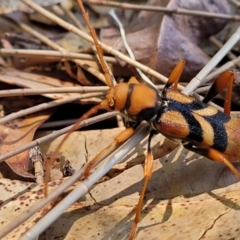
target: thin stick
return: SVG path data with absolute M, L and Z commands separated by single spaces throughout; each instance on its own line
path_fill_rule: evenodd
M 240 16 L 236 15 L 231 15 L 219 13 L 210 12 L 193 10 L 189 10 L 182 8 L 171 8 L 155 6 L 144 5 L 140 5 L 124 3 L 120 3 L 111 1 L 99 0 L 89 0 L 89 4 L 100 5 L 108 6 L 117 8 L 134 10 L 138 11 L 142 11 L 163 12 L 169 14 L 189 15 L 198 17 L 217 18 L 225 19 L 235 21 L 240 21 Z
M 22 213 L 18 216 L 16 218 L 3 228 L 1 228 L 0 233 L 0 239 L 1 239 L 6 235 L 9 233 L 28 219 L 34 214 L 40 210 L 49 203 L 54 200 L 58 197 L 67 189 L 77 181 L 78 181 L 81 176 L 83 173 L 83 169 L 79 169 L 81 170 L 76 171 L 73 176 L 72 176 L 66 180 L 55 189 L 53 191 L 49 193 L 49 195 L 40 200 L 32 206 L 26 211 Z
M 199 94 L 200 93 L 204 93 L 208 92 L 208 91 L 210 87 L 211 86 L 207 86 L 205 87 L 201 87 L 196 89 L 194 92 Z M 44 125 L 44 124 L 43 123 L 43 125 Z
M 114 86 L 117 84 L 115 78 L 106 62 L 103 57 L 103 50 L 96 36 L 96 33 L 92 26 L 90 22 L 88 13 L 86 12 L 82 2 L 83 1 L 77 0 L 82 13 L 84 19 L 88 28 L 90 34 L 93 40 L 94 44 L 94 49 L 96 49 L 95 53 L 98 59 L 104 73 L 106 84 L 110 87 Z
M 85 31 L 85 29 L 83 25 L 81 23 L 73 13 L 71 10 L 72 9 L 68 7 L 70 6 L 66 6 L 65 7 L 64 2 L 63 0 L 61 3 L 60 1 L 60 6 L 64 12 L 72 21 L 76 26 L 78 28 L 82 30 L 83 31 Z
M 0 55 L 3 56 L 7 56 L 26 57 L 36 58 L 41 57 L 46 57 L 61 60 L 69 60 L 76 59 L 87 60 L 96 61 L 96 59 L 95 55 L 82 53 L 63 52 L 50 50 L 42 50 L 16 49 L 4 49 L 0 48 Z M 117 64 L 118 64 L 117 60 L 113 57 L 105 56 L 104 58 L 108 63 Z
M 25 89 L 27 88 L 22 89 L 4 90 L 0 90 L 0 98 L 5 97 L 24 96 L 37 95 L 41 94 L 56 93 L 95 93 L 98 95 L 89 95 L 89 97 L 96 96 L 100 96 L 110 89 L 109 88 L 108 86 L 91 86 L 93 87 L 83 86 L 84 87 L 78 86 L 80 87 L 56 87 L 40 89 Z M 156 85 L 156 86 L 158 90 L 162 90 L 164 86 L 165 85 Z M 82 99 L 86 97 L 78 96 Z
M 34 169 L 34 174 L 36 178 L 36 183 L 40 184 L 44 182 L 44 176 L 43 159 L 43 155 L 39 146 L 37 146 L 35 147 L 30 149 L 29 154 L 29 158 L 30 162 L 32 162 Z
M 56 88 L 54 87 L 50 88 L 38 89 L 24 89 L 4 90 L 0 91 L 0 98 L 5 97 L 24 96 L 35 95 L 51 93 L 85 93 L 92 94 L 90 95 L 80 95 L 78 96 L 82 99 L 83 98 L 99 96 L 104 93 L 110 88 L 106 86 L 98 86 L 96 87 L 60 87 Z M 95 93 L 98 95 L 92 95 L 93 94 L 91 93 Z

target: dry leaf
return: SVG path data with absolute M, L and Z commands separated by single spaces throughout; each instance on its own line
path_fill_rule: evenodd
M 238 223 L 240 219 L 239 210 L 240 199 L 239 196 L 240 191 L 236 190 L 223 193 L 220 191 L 215 191 L 210 194 L 203 194 L 199 196 L 188 199 L 182 197 L 178 197 L 172 200 L 166 200 L 152 199 L 147 202 L 143 212 L 143 216 L 136 239 L 141 240 L 147 239 L 151 240 L 160 239 L 201 239 L 205 236 L 205 239 L 236 239 L 239 235 L 239 227 Z M 111 204 L 103 205 L 89 205 L 77 202 L 70 207 L 58 220 L 54 222 L 42 236 L 40 240 L 47 239 L 52 240 L 61 235 L 65 240 L 82 239 L 127 239 L 131 226 L 130 218 L 133 217 L 133 209 L 136 203 L 137 195 L 131 195 L 117 200 L 118 196 L 115 196 L 115 201 Z
M 0 132 L 7 130 L 9 135 L 6 137 L 0 150 L 1 155 L 11 152 L 18 148 L 23 146 L 33 140 L 34 133 L 40 125 L 50 117 L 52 110 L 42 112 L 32 115 L 30 115 L 21 120 L 15 121 L 16 125 L 11 128 L 8 128 L 4 126 L 0 126 Z M 10 167 L 14 172 L 21 176 L 28 178 L 35 178 L 32 174 L 28 172 L 29 166 L 29 159 L 28 150 L 21 153 L 10 158 L 5 161 Z
M 180 15 L 176 14 L 171 16 L 165 15 L 163 19 L 158 42 L 158 50 L 156 62 L 156 69 L 168 77 L 172 70 L 178 59 L 184 59 L 187 63 L 183 73 L 182 79 L 190 80 L 193 77 L 203 68 L 210 59 L 197 45 L 205 39 L 221 30 L 227 21 L 222 19 Z M 200 2 L 196 0 L 181 1 L 171 0 L 168 5 L 169 8 L 181 8 L 197 10 L 209 12 L 214 12 L 228 14 L 230 13 L 230 6 L 226 0 L 217 1 L 219 0 Z
M 239 183 L 228 186 L 237 181 L 234 175 L 224 166 L 202 158 L 197 160 L 195 154 L 191 162 L 183 163 L 186 153 L 180 148 L 168 157 L 160 160 L 154 161 L 154 172 L 147 191 L 145 204 L 136 240 L 137 239 L 172 239 L 177 235 L 177 239 L 199 239 L 204 236 L 210 236 L 205 239 L 226 239 L 226 236 L 235 237 L 239 234 L 238 230 L 240 196 L 239 191 L 240 187 Z M 56 221 L 44 233 L 40 239 L 53 239 L 57 236 L 64 236 L 65 240 L 83 237 L 87 239 L 127 239 L 132 224 L 132 220 L 134 216 L 134 209 L 137 203 L 142 184 L 143 170 L 141 165 L 137 165 L 114 178 L 108 181 L 96 185 L 91 191 L 91 196 L 88 195 L 86 201 L 77 202 L 73 205 Z M 223 188 L 209 193 L 204 193 L 220 187 Z M 223 224 L 226 220 L 228 224 Z
M 60 150 L 60 154 L 67 160 L 70 161 L 72 167 L 76 170 L 81 169 L 86 162 L 89 161 L 110 143 L 118 133 L 122 131 L 122 129 L 116 128 L 118 129 L 104 130 L 78 131 L 71 133 L 70 135 L 64 143 Z M 45 143 L 40 146 L 43 153 L 47 154 L 51 154 L 56 148 L 64 137 L 64 135 L 50 142 Z M 49 132 L 39 131 L 36 135 L 37 138 L 43 136 Z
M 15 181 L 4 179 L 0 179 L 0 190 L 1 194 L 0 201 L 1 205 L 0 212 L 0 218 L 1 226 L 3 227 L 8 224 L 30 208 L 31 206 L 35 204 L 39 201 L 44 198 L 43 189 L 44 188 L 43 184 L 38 185 L 31 183 L 19 181 Z M 9 239 L 15 240 L 20 239 L 21 234 L 22 235 L 31 227 L 51 209 L 55 203 L 55 201 L 53 201 L 50 203 L 13 231 L 8 235 L 2 239 L 6 240 Z M 52 190 L 58 186 L 62 181 L 54 181 L 48 184 L 49 190 Z

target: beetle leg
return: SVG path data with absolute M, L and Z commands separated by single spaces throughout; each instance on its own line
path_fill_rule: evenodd
M 102 161 L 106 156 L 106 154 L 110 154 L 111 153 L 115 150 L 124 142 L 131 137 L 134 132 L 135 128 L 131 127 L 129 127 L 125 129 L 114 139 L 114 141 L 104 149 L 92 160 L 88 163 L 86 167 L 83 175 L 85 176 L 83 177 L 88 177 L 92 168 L 98 163 Z
M 224 113 L 228 115 L 230 115 L 231 104 L 232 88 L 233 84 L 234 76 L 233 72 L 229 71 L 225 71 L 215 80 L 204 99 L 203 100 L 204 103 L 207 103 L 225 88 L 227 87 L 227 91 L 224 104 Z
M 183 60 L 179 60 L 179 61 L 175 67 L 174 68 L 170 75 L 166 84 L 163 91 L 167 89 L 173 85 L 174 83 L 174 90 L 177 90 L 177 85 L 179 81 L 180 77 L 182 73 L 186 62 Z
M 147 152 L 145 160 L 144 173 L 144 180 L 139 199 L 136 210 L 136 212 L 132 228 L 129 236 L 129 240 L 130 240 L 134 239 L 137 230 L 137 226 L 140 220 L 144 196 L 146 191 L 149 180 L 151 179 L 153 167 L 153 157 L 151 149 L 151 140 L 155 133 L 155 131 L 151 131 L 149 135 L 147 148 Z
M 191 143 L 187 145 L 184 145 L 185 148 L 193 152 L 197 153 L 210 159 L 217 162 L 221 162 L 225 164 L 235 175 L 239 180 L 240 178 L 240 174 L 239 172 L 227 158 L 220 152 L 212 148 L 199 148 L 193 147 L 193 145 Z

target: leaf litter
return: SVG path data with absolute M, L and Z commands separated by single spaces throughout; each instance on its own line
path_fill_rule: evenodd
M 239 219 L 239 185 L 233 175 L 224 166 L 212 162 L 195 154 L 186 152 L 181 147 L 166 155 L 176 147 L 175 143 L 168 142 L 167 146 L 158 146 L 161 138 L 157 138 L 154 148 L 154 152 L 158 158 L 154 163 L 154 172 L 146 196 L 146 200 L 140 224 L 137 239 L 154 239 L 158 238 L 169 239 L 175 237 L 179 233 L 178 239 L 200 238 L 211 239 L 216 238 L 220 239 L 233 238 L 239 236 L 239 229 L 237 223 Z M 144 159 L 144 146 L 138 146 L 136 155 L 130 157 L 130 161 L 126 164 L 116 166 L 108 177 L 94 187 L 87 196 L 74 204 L 47 230 L 38 239 L 54 239 L 58 237 L 62 239 L 72 239 L 82 237 L 89 239 L 123 239 L 127 238 L 131 225 L 130 219 L 134 214 L 133 209 L 137 202 L 143 175 L 142 165 L 135 165 L 135 162 L 142 163 Z M 175 21 L 168 15 L 157 16 L 141 12 L 139 16 L 143 19 L 149 19 L 154 23 L 156 18 L 163 18 L 155 28 L 140 26 L 140 32 L 133 31 L 132 35 L 136 33 L 135 37 L 129 37 L 129 43 L 134 42 L 133 50 L 137 58 L 158 70 L 163 62 L 169 64 L 162 73 L 169 75 L 165 71 L 170 71 L 178 53 L 176 47 L 189 50 L 183 58 L 194 64 L 186 68 L 186 75 L 194 76 L 197 71 L 195 65 L 200 69 L 209 59 L 196 44 L 207 36 L 201 36 L 205 31 L 205 19 L 200 18 L 199 22 L 191 22 L 199 26 L 199 32 L 189 26 L 179 30 L 181 20 L 180 16 L 175 15 Z M 75 170 L 79 169 L 114 138 L 121 129 L 72 133 L 60 152 Z M 0 215 L 5 217 L 1 221 L 2 227 L 13 220 L 18 214 L 29 209 L 30 205 L 43 197 L 43 186 L 39 185 L 31 190 L 33 182 L 12 180 L 1 178 L 1 185 L 2 191 Z M 26 87 L 39 88 L 36 83 L 27 83 L 24 79 L 43 79 L 41 75 L 34 75 L 25 70 L 3 69 L 0 73 L 5 82 Z M 56 203 L 52 203 L 6 237 L 6 239 L 17 239 Z M 37 124 L 24 130 L 24 133 L 29 132 L 28 141 L 32 138 L 33 133 L 41 122 L 45 120 L 41 112 L 39 122 L 35 122 L 36 118 L 22 120 L 16 129 L 10 129 L 6 138 L 16 136 L 22 137 L 19 126 L 29 123 Z M 28 160 L 26 156 L 22 165 L 19 160 L 16 172 L 26 177 Z M 62 80 L 45 77 L 48 81 L 43 83 L 43 88 L 50 83 L 59 86 L 66 85 Z M 53 151 L 59 138 L 47 145 L 40 146 L 44 153 Z M 157 39 L 158 46 L 152 46 L 149 42 L 149 48 L 141 50 L 141 41 L 146 43 L 148 39 Z M 216 4 L 224 13 L 229 13 L 229 6 L 225 1 L 221 1 Z M 222 27 L 222 21 L 216 20 L 214 24 L 214 30 Z M 61 181 L 52 181 L 49 185 L 58 186 Z M 183 16 L 183 23 L 190 22 L 189 17 Z M 177 6 L 175 1 L 165 2 L 171 6 Z M 52 95 L 48 94 L 47 97 L 58 98 L 56 94 Z M 214 5 L 205 5 L 211 10 Z M 135 39 L 141 39 L 137 45 Z M 5 190 L 11 194 L 4 195 Z M 148 3 L 155 4 L 153 0 Z M 180 45 L 178 39 L 182 39 Z M 18 142 L 23 145 L 26 142 Z M 5 161 L 10 165 L 11 161 Z M 7 149 L 1 151 L 12 151 Z M 65 97 L 62 93 L 60 97 Z M 192 16 L 190 19 L 195 20 Z

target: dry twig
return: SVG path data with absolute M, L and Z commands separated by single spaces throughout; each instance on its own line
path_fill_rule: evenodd
M 231 15 L 218 13 L 202 11 L 193 10 L 189 10 L 182 8 L 172 8 L 155 6 L 143 5 L 132 4 L 124 3 L 120 3 L 111 1 L 99 0 L 89 0 L 89 4 L 100 5 L 101 5 L 118 8 L 125 9 L 140 11 L 146 11 L 159 12 L 163 12 L 167 14 L 174 14 L 187 15 L 211 18 L 218 18 L 230 20 L 235 21 L 240 21 L 240 16 L 236 15 Z
M 0 49 L 0 55 L 3 56 L 7 56 L 26 57 L 37 57 L 35 58 L 42 57 L 46 57 L 59 60 L 65 60 L 78 59 L 85 60 L 96 61 L 96 59 L 94 55 L 82 53 L 63 52 L 59 51 L 47 50 L 43 50 L 17 49 Z M 109 63 L 118 64 L 117 60 L 115 58 L 107 56 L 105 56 L 104 59 Z

